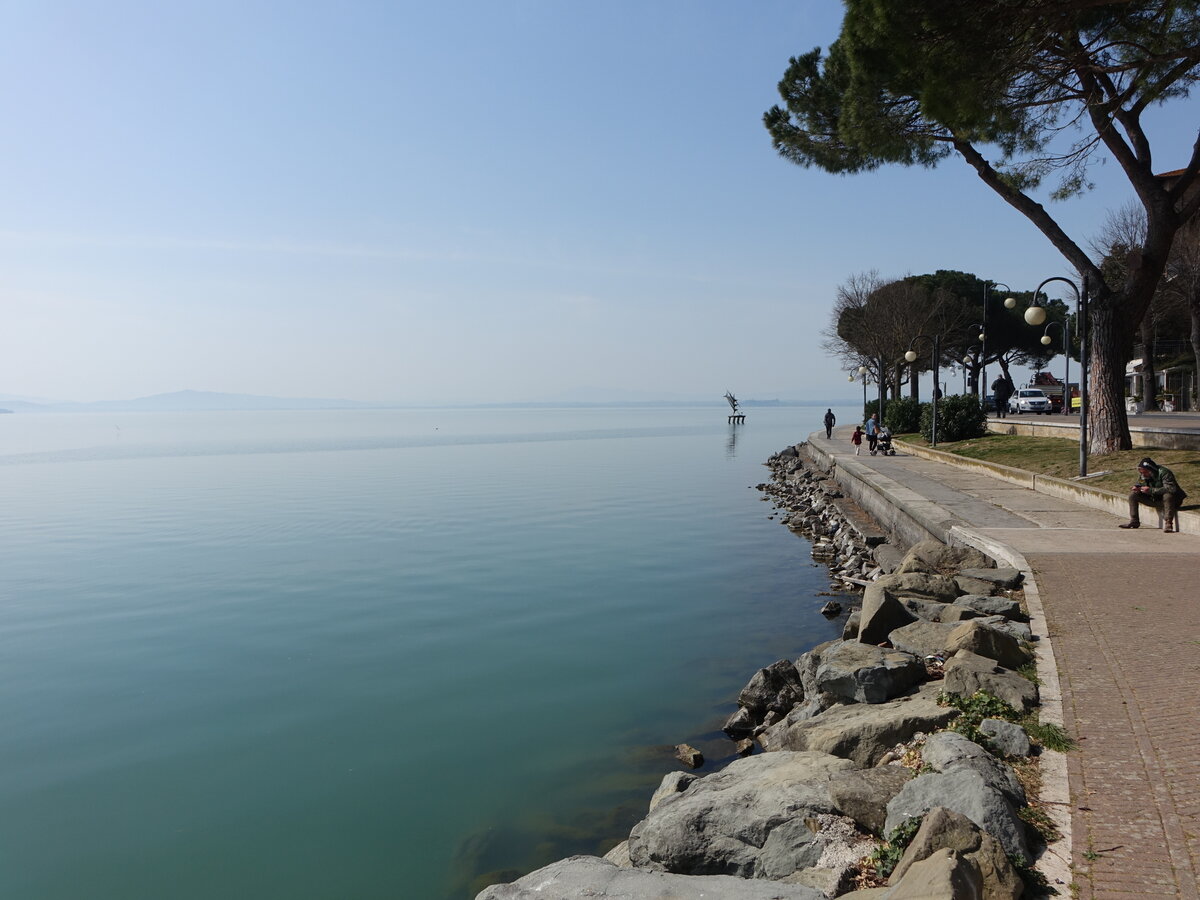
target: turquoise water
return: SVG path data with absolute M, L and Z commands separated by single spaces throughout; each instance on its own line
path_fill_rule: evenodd
M 604 852 L 643 814 L 650 791 L 673 764 L 668 746 L 687 740 L 720 763 L 732 747 L 715 732 L 753 669 L 833 636 L 839 627 L 817 615 L 827 578 L 751 487 L 766 478 L 765 457 L 817 429 L 822 409 L 751 408 L 746 425 L 731 428 L 719 409 L 364 411 L 0 416 L 1 543 L 0 718 L 0 896 L 45 898 L 470 897 L 483 873 L 523 871 L 573 852 Z

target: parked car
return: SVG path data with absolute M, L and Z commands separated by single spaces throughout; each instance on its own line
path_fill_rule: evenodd
M 1051 401 L 1041 389 L 1021 388 L 1010 398 L 1008 406 L 1011 413 L 1032 413 L 1049 415 L 1051 411 Z
M 985 413 L 997 413 L 997 408 L 994 394 L 986 394 L 983 401 L 983 408 Z

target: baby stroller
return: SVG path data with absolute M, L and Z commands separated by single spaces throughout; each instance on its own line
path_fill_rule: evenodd
M 892 442 L 891 432 L 885 429 L 880 432 L 877 441 L 877 451 L 880 455 L 889 456 L 895 455 L 895 451 Z

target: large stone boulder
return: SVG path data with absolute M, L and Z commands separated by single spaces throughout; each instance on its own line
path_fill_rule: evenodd
M 1000 842 L 1006 854 L 1018 855 L 1027 860 L 1031 859 L 1023 822 L 1017 814 L 1017 808 L 1025 804 L 1024 792 L 1011 769 L 962 736 L 946 732 L 930 736 L 922 751 L 922 761 L 937 771 L 919 776 L 906 784 L 889 804 L 885 828 L 888 833 L 911 817 L 921 817 L 930 809 L 941 806 L 965 816 Z
M 896 570 L 898 572 L 922 572 L 954 575 L 964 568 L 987 568 L 995 565 L 994 561 L 979 551 L 966 547 L 950 547 L 932 539 L 920 542 L 911 547 Z
M 1015 568 L 1008 567 L 996 568 L 981 568 L 965 567 L 958 570 L 956 577 L 965 577 L 987 582 L 1002 590 L 1012 590 L 1021 586 L 1024 577 L 1021 571 Z
M 855 767 L 849 761 L 816 751 L 759 755 L 734 761 L 722 771 L 696 780 L 683 792 L 665 798 L 629 834 L 629 856 L 636 868 L 694 875 L 726 874 L 747 878 L 783 878 L 795 871 L 817 865 L 824 847 L 804 820 L 835 812 L 828 784 L 835 774 Z
M 699 776 L 683 772 L 676 771 L 666 774 L 660 784 L 651 797 L 648 810 L 652 811 L 666 798 L 685 791 L 691 784 L 698 780 Z
M 739 706 L 746 709 L 759 723 L 768 711 L 772 711 L 781 716 L 786 714 L 801 700 L 803 693 L 800 676 L 794 663 L 788 659 L 781 659 L 757 672 L 739 694 L 738 699 Z
M 1031 859 L 1022 822 L 1012 804 L 1004 794 L 989 784 L 980 773 L 966 769 L 951 772 L 923 774 L 910 781 L 889 804 L 885 827 L 888 833 L 909 818 L 922 816 L 935 806 L 944 806 L 965 816 L 999 840 L 1007 854 L 1018 855 L 1027 860 Z
M 929 736 L 922 749 L 922 764 L 944 773 L 965 770 L 976 771 L 993 787 L 1002 793 L 1017 807 L 1026 806 L 1027 799 L 1023 788 L 1011 767 L 998 759 L 978 744 L 955 732 L 942 732 Z
M 998 756 L 1006 758 L 1025 757 L 1031 754 L 1032 745 L 1026 730 L 1018 724 L 1004 720 L 987 718 L 982 720 L 979 727 L 980 732 L 986 736 L 989 742 L 989 746 Z
M 1037 706 L 1039 702 L 1038 686 L 1018 673 L 1000 666 L 996 661 L 961 649 L 945 662 L 942 686 L 945 693 L 968 697 L 979 691 L 984 691 L 997 697 L 1019 711 L 1025 712 Z
M 1036 640 L 1032 633 L 1031 627 L 1028 623 L 1011 619 L 1001 615 L 994 615 L 977 618 L 978 624 L 989 627 L 1008 635 L 1022 645 L 1029 644 Z
M 943 727 L 959 714 L 955 709 L 938 705 L 936 698 L 939 690 L 935 685 L 926 685 L 914 695 L 882 704 L 859 704 L 833 707 L 810 719 L 800 719 L 795 713 L 764 731 L 759 737 L 760 744 L 766 751 L 799 750 L 820 751 L 852 760 L 863 768 L 876 765 L 886 752 L 899 743 L 908 741 L 918 732 L 930 732 Z
M 826 900 L 825 892 L 804 885 L 749 881 L 724 875 L 690 876 L 619 867 L 611 862 L 595 857 L 575 856 L 557 862 L 531 873 L 510 884 L 494 885 L 478 894 L 476 900 L 575 900 L 586 897 L 601 897 L 625 900 L 767 900 Z
M 820 661 L 813 678 L 817 692 L 835 697 L 840 702 L 881 703 L 901 695 L 925 679 L 926 673 L 923 662 L 911 654 L 864 644 L 857 641 L 845 641 L 820 655 Z
M 857 639 L 864 644 L 878 644 L 888 640 L 888 635 L 894 630 L 915 621 L 916 617 L 904 607 L 902 603 L 882 585 L 877 581 L 870 584 L 865 588 L 860 612 Z
M 951 636 L 960 625 L 953 623 L 947 623 L 918 621 L 892 631 L 889 637 L 895 648 L 923 659 L 927 656 L 936 654 L 947 655 L 946 650 Z
M 1032 654 L 1024 648 L 1018 640 L 1010 634 L 982 623 L 978 620 L 970 620 L 957 626 L 947 639 L 944 647 L 952 654 L 960 650 L 967 650 L 973 653 L 993 659 L 1006 668 L 1015 669 L 1019 668 L 1032 660 Z
M 896 885 L 903 879 L 913 865 L 941 850 L 948 850 L 958 854 L 974 865 L 979 872 L 982 885 L 981 897 L 985 900 L 1017 900 L 1022 894 L 1023 884 L 998 841 L 979 829 L 970 819 L 943 807 L 934 807 L 924 818 L 921 825 L 889 879 L 889 884 Z
M 949 849 L 941 849 L 909 867 L 905 876 L 885 896 L 890 900 L 972 900 L 982 896 L 983 886 L 978 868 L 960 855 Z
M 969 608 L 982 616 L 1000 615 L 1015 621 L 1027 621 L 1028 617 L 1021 609 L 1019 602 L 1005 597 L 989 596 L 978 594 L 965 594 L 955 599 L 952 605 Z
M 931 573 L 912 572 L 908 573 L 895 573 L 878 578 L 873 584 L 878 585 L 890 594 L 898 598 L 913 597 L 936 602 L 949 603 L 964 592 L 957 587 L 953 577 Z
M 830 794 L 832 802 L 842 815 L 854 820 L 859 827 L 874 834 L 882 835 L 885 821 L 887 804 L 913 776 L 912 770 L 899 765 L 886 765 L 866 769 L 846 771 L 834 775 L 830 782 Z

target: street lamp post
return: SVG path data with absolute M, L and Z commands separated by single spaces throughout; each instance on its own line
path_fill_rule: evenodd
M 918 354 L 912 349 L 913 344 L 920 339 L 932 340 L 932 358 L 933 380 L 932 409 L 931 440 L 932 447 L 937 448 L 937 421 L 939 393 L 939 376 L 940 336 L 930 336 L 921 334 L 914 337 L 910 343 L 910 348 L 905 354 L 905 360 L 910 363 L 915 362 Z
M 1082 291 L 1069 279 L 1059 276 L 1050 277 L 1041 282 L 1034 292 L 1034 305 L 1025 311 L 1025 321 L 1032 325 L 1041 325 L 1045 320 L 1045 310 L 1036 305 L 1038 294 L 1045 285 L 1055 281 L 1065 283 L 1073 290 L 1076 300 L 1076 319 L 1078 336 L 1081 345 L 1080 408 L 1079 477 L 1087 476 L 1088 418 L 1088 318 L 1089 314 L 1088 301 L 1088 282 L 1085 274 L 1082 284 Z M 1067 356 L 1069 365 L 1069 342 L 1064 340 L 1064 351 Z M 1069 385 L 1063 389 L 1069 391 Z

